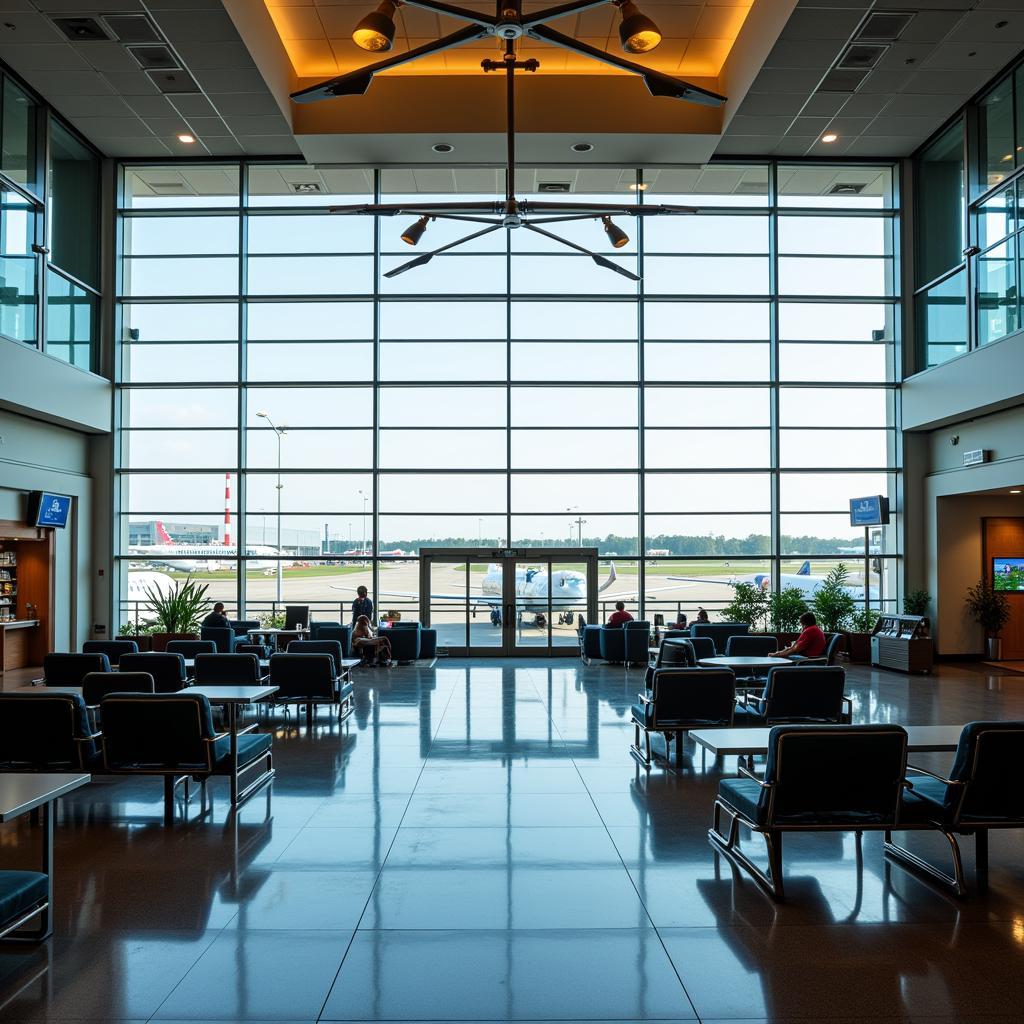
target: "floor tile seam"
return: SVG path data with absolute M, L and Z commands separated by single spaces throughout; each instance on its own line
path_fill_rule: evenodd
M 374 878 L 373 884 L 369 887 L 363 907 L 348 942 L 345 947 L 334 975 L 325 992 L 324 999 L 317 1014 L 317 1021 L 321 1020 L 336 986 L 345 962 L 354 942 L 373 896 L 374 891 L 379 881 L 405 818 L 426 764 L 426 759 L 418 774 L 416 782 L 393 834 Z M 455 687 L 449 693 L 448 699 L 438 721 L 438 729 L 454 697 Z M 437 733 L 435 732 L 431 739 L 431 746 Z

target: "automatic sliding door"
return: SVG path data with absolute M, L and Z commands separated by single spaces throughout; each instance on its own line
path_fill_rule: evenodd
M 467 562 L 447 561 L 430 559 L 428 563 L 428 585 L 420 600 L 429 603 L 429 615 L 423 617 L 437 632 L 438 647 L 460 652 L 468 647 L 468 584 L 469 566 Z
M 578 649 L 577 623 L 580 616 L 588 620 L 587 594 L 590 587 L 596 588 L 596 570 L 593 582 L 588 581 L 587 569 L 588 561 L 577 562 L 553 562 L 549 564 L 552 599 L 551 645 L 553 649 L 564 648 Z
M 469 563 L 468 605 L 469 611 L 468 624 L 470 654 L 503 654 L 504 644 L 503 615 L 504 605 L 503 585 L 505 569 L 503 562 L 495 562 L 483 559 Z
M 551 596 L 548 581 L 548 563 L 544 561 L 509 561 L 509 571 L 514 570 L 515 589 L 513 646 L 514 653 L 526 655 L 547 655 L 550 645 Z

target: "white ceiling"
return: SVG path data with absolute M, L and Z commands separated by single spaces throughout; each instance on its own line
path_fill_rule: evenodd
M 106 155 L 126 157 L 290 155 L 299 153 L 287 122 L 219 0 L 0 0 L 0 56 Z M 165 94 L 119 41 L 70 41 L 53 23 L 49 17 L 107 15 L 128 12 L 147 13 L 192 76 L 180 74 L 190 92 Z M 176 141 L 179 132 L 190 132 L 200 141 L 189 146 Z
M 924 4 L 891 0 L 801 0 L 716 149 L 716 155 L 741 155 L 895 157 L 909 155 L 974 93 L 1024 49 L 1024 0 L 930 0 Z M 829 92 L 817 88 L 869 11 L 915 12 L 913 19 L 854 93 Z M 840 136 L 830 145 L 819 141 L 826 131 Z

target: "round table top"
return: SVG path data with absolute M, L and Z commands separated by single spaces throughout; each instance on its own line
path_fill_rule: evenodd
M 717 656 L 698 660 L 698 664 L 703 667 L 716 667 L 742 669 L 769 668 L 794 664 L 789 659 L 780 657 L 762 656 Z

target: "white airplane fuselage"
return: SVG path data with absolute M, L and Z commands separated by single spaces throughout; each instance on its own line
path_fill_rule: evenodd
M 162 565 L 190 572 L 203 570 L 214 571 L 226 563 L 233 563 L 237 556 L 237 546 L 216 545 L 160 544 L 132 546 L 128 550 L 131 556 L 155 565 Z M 277 554 L 276 548 L 250 544 L 245 550 L 249 559 L 246 563 L 247 570 L 257 570 L 275 566 L 276 561 L 254 559 L 252 555 L 268 558 Z
M 535 609 L 547 609 L 549 593 L 552 606 L 562 610 L 586 602 L 586 576 L 574 570 L 556 570 L 549 575 L 546 570 L 534 568 L 517 568 L 515 576 L 515 594 L 520 607 Z M 481 592 L 484 596 L 501 598 L 503 594 L 503 573 L 500 566 L 491 564 L 481 582 Z

